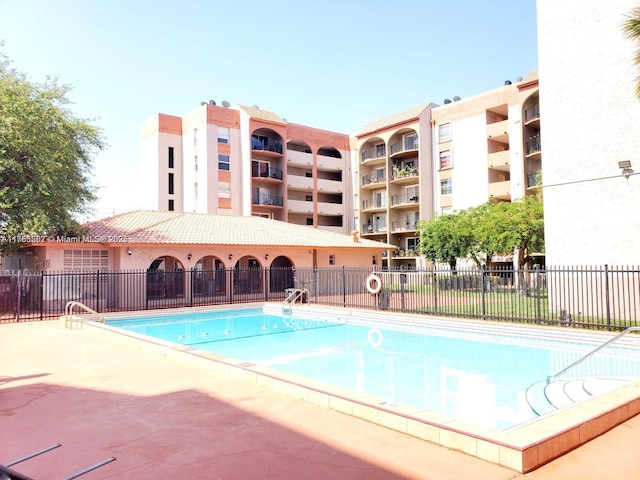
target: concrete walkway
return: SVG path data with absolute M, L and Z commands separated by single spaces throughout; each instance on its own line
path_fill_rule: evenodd
M 527 478 L 555 480 L 640 479 L 637 447 L 640 443 L 640 417 L 636 417 L 599 438 L 530 474 L 522 474 L 313 404 L 219 374 L 187 356 L 149 348 L 143 343 L 135 343 L 116 334 L 89 326 L 71 331 L 58 321 L 0 325 L 0 465 L 59 442 L 63 446 L 11 468 L 38 480 L 61 479 L 112 456 L 117 460 L 84 475 L 82 479 L 267 479 L 355 479 L 502 480 Z

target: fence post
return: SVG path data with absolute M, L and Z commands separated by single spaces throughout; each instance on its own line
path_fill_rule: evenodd
M 40 314 L 40 318 L 41 322 L 43 320 L 44 302 L 44 280 L 45 272 L 41 270 L 41 276 L 40 280 L 39 293 Z
M 536 275 L 536 323 L 540 324 L 542 323 L 541 314 L 541 299 L 540 276 L 540 266 L 537 264 L 535 264 L 534 267 Z
M 20 322 L 21 297 L 21 280 L 20 275 L 21 271 L 18 269 L 17 273 L 16 294 L 16 322 Z
M 605 281 L 605 298 L 606 314 L 607 330 L 611 330 L 610 306 L 609 291 L 608 267 L 607 264 L 604 265 Z
M 481 265 L 480 271 L 481 275 L 481 318 L 486 321 L 486 305 L 485 282 L 485 266 Z
M 100 306 L 99 308 L 100 302 L 100 271 L 98 268 L 96 271 L 96 312 L 100 313 Z
M 346 307 L 346 276 L 345 267 L 343 264 L 342 271 L 342 283 L 343 303 L 343 307 Z
M 438 283 L 437 280 L 437 276 L 435 268 L 436 268 L 434 264 L 432 267 L 432 282 L 433 286 L 434 304 L 433 313 L 437 313 L 438 309 L 438 295 L 437 288 Z
M 270 286 L 268 283 L 268 278 L 269 280 L 268 274 L 267 276 L 268 271 L 267 267 L 263 267 L 263 282 L 262 282 L 264 286 L 264 301 L 267 302 L 269 301 L 269 292 Z

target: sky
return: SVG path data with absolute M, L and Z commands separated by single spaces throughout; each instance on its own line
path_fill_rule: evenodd
M 495 88 L 537 69 L 536 0 L 406 0 L 402 2 L 375 0 L 272 0 L 264 3 L 251 0 L 0 0 L 0 49 L 12 62 L 12 66 L 34 82 L 42 82 L 49 76 L 73 87 L 69 95 L 74 113 L 100 127 L 109 147 L 94 157 L 92 181 L 99 189 L 91 220 L 138 208 L 145 203 L 135 194 L 141 181 L 146 181 L 139 173 L 139 133 L 142 122 L 158 113 L 183 116 L 199 107 L 202 101 L 221 101 L 269 110 L 294 123 L 349 134 L 356 133 L 369 122 L 430 102 L 442 105 L 445 98 L 472 96 Z

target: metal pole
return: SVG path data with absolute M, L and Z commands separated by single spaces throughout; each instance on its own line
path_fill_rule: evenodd
M 116 458 L 114 457 L 110 457 L 106 459 L 81 471 L 75 473 L 69 476 L 63 478 L 62 480 L 71 480 L 94 470 L 100 467 L 112 462 L 116 460 Z
M 604 265 L 605 279 L 605 298 L 606 312 L 607 330 L 611 330 L 610 304 L 609 297 L 609 292 L 608 265 L 606 264 Z
M 4 464 L 4 467 L 5 466 L 9 467 L 25 461 L 54 449 L 60 447 L 61 445 L 62 444 L 58 443 L 51 446 L 45 448 L 38 451 L 25 456 L 13 461 Z

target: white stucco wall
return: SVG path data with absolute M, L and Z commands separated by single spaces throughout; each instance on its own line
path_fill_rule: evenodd
M 640 175 L 626 179 L 620 175 L 618 160 L 630 160 L 635 171 L 640 173 L 640 102 L 634 95 L 635 81 L 638 71 L 632 61 L 636 45 L 624 38 L 621 27 L 626 14 L 639 5 L 637 0 L 583 0 L 578 3 L 567 0 L 537 0 L 542 149 L 547 265 L 623 265 L 640 264 Z

